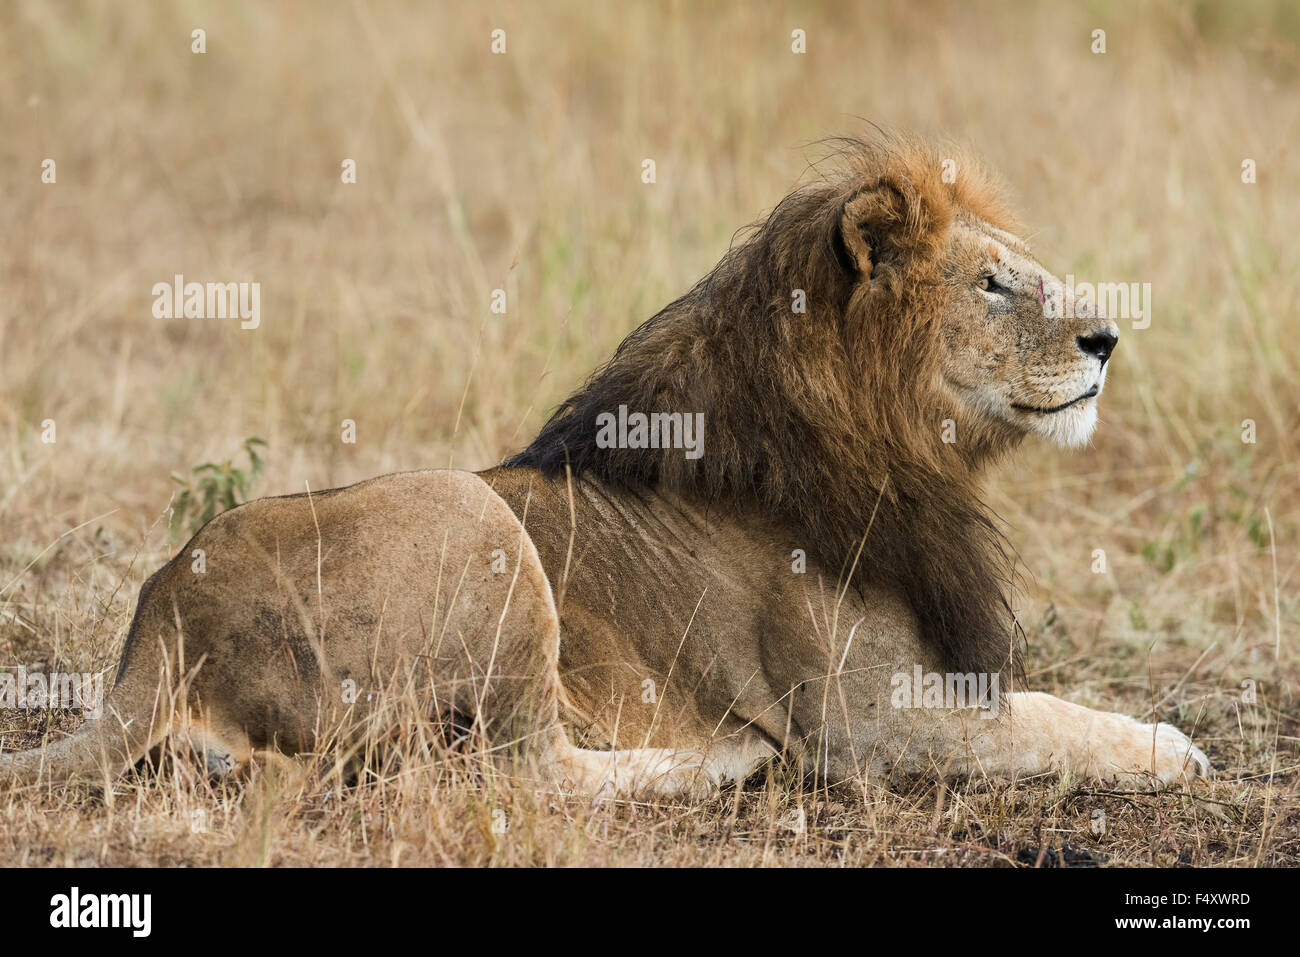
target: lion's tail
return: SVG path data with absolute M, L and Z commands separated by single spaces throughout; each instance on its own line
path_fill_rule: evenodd
M 60 783 L 75 779 L 87 779 L 103 782 L 110 781 L 142 758 L 163 739 L 167 730 L 166 710 L 158 706 L 158 688 L 138 679 L 144 677 L 127 672 L 105 699 L 100 718 L 87 718 L 73 735 L 30 750 L 0 754 L 0 789 L 33 784 L 43 779 Z

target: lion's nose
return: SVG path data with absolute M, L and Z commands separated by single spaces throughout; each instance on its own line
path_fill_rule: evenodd
M 1079 336 L 1076 340 L 1079 348 L 1086 354 L 1096 356 L 1103 366 L 1110 356 L 1118 340 L 1118 336 L 1110 331 L 1102 331 L 1086 336 Z

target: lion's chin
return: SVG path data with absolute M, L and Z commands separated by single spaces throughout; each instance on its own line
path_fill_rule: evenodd
M 1047 439 L 1064 448 L 1077 448 L 1087 445 L 1096 427 L 1098 419 L 1097 398 L 1090 397 L 1079 403 L 1054 414 L 1036 414 L 1031 417 L 1029 423 L 1029 430 Z

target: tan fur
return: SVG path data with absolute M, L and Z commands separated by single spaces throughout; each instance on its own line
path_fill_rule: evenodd
M 260 500 L 218 516 L 144 586 L 105 717 L 45 749 L 0 756 L 0 783 L 118 774 L 171 732 L 184 732 L 219 773 L 265 751 L 300 753 L 343 738 L 390 696 L 416 692 L 434 717 L 470 716 L 497 752 L 527 762 L 551 784 L 587 794 L 706 794 L 778 755 L 832 782 L 888 772 L 1007 776 L 1063 771 L 1091 780 L 1165 783 L 1208 771 L 1207 759 L 1177 730 L 1010 689 L 1016 666 L 1008 600 L 1009 554 L 977 495 L 981 470 L 1031 432 L 1070 446 L 1088 441 L 1107 365 L 1094 344 L 1118 333 L 1105 318 L 1049 319 L 1046 309 L 1062 289 L 1013 234 L 992 178 L 962 158 L 955 184 L 942 181 L 942 157 L 915 140 L 847 141 L 839 174 L 792 194 L 698 286 L 633 333 L 606 366 L 561 407 L 533 444 L 497 470 L 398 473 L 327 493 Z M 624 403 L 641 412 L 705 413 L 706 453 L 693 462 L 678 449 L 604 449 L 593 441 L 595 415 Z M 899 706 L 893 692 L 918 665 L 925 673 L 977 672 L 1006 682 L 996 708 Z M 794 289 L 806 292 L 806 313 L 789 309 Z M 206 573 L 191 571 L 193 549 L 206 552 Z

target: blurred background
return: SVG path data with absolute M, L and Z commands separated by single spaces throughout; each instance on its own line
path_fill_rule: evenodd
M 140 581 L 169 555 L 168 502 L 210 461 L 234 498 L 325 488 L 400 468 L 489 466 L 528 441 L 548 413 L 628 332 L 713 267 L 740 226 L 752 222 L 809 174 L 823 136 L 861 132 L 868 121 L 970 144 L 1004 175 L 1038 258 L 1060 276 L 1152 284 L 1152 324 L 1123 330 L 1093 446 L 1073 454 L 1031 443 L 993 480 L 988 499 L 1009 524 L 1027 579 L 1018 607 L 1031 643 L 1030 681 L 1092 706 L 1153 705 L 1151 684 L 1187 683 L 1191 723 L 1238 724 L 1241 681 L 1268 689 L 1269 734 L 1296 735 L 1289 709 L 1296 670 L 1300 323 L 1297 319 L 1300 9 L 1295 3 L 648 3 L 22 2 L 0 5 L 0 292 L 0 659 L 105 666 L 117 658 Z M 179 273 L 193 281 L 259 281 L 262 324 L 245 332 L 235 320 L 154 318 L 152 286 Z M 250 436 L 264 440 L 255 468 L 243 449 Z M 340 441 L 342 420 L 356 421 L 356 444 Z M 340 181 L 345 158 L 356 161 L 356 184 Z M 657 182 L 642 183 L 642 160 L 655 160 Z M 490 311 L 495 288 L 506 290 L 506 313 Z M 792 53 L 793 30 L 806 32 L 806 53 Z M 43 160 L 56 161 L 56 182 L 42 183 Z M 505 54 L 491 52 L 494 29 L 505 30 Z M 205 30 L 206 53 L 192 53 L 194 29 Z M 1242 183 L 1244 160 L 1255 161 L 1257 182 Z M 45 420 L 56 421 L 56 442 L 42 442 Z

